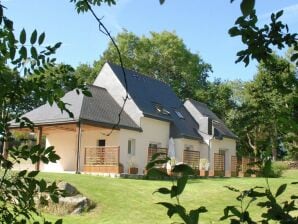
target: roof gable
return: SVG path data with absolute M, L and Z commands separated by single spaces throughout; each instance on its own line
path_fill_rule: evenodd
M 144 75 L 138 73 L 129 69 L 125 69 L 127 84 L 128 93 L 145 116 L 153 118 L 167 121 L 171 122 L 171 131 L 170 133 L 171 137 L 181 137 L 197 139 L 203 139 L 197 132 L 198 125 L 193 119 L 185 108 L 182 101 L 178 98 L 169 85 L 168 85 L 163 82 Z M 123 86 L 125 86 L 125 82 L 121 66 L 109 63 L 108 64 Z M 164 112 L 157 110 L 156 107 L 157 104 L 162 106 L 165 110 Z M 175 110 L 179 111 L 183 115 L 183 119 L 179 118 L 175 111 Z
M 188 99 L 191 103 L 196 109 L 203 117 L 207 117 L 211 119 L 212 121 L 212 125 L 214 128 L 214 136 L 218 138 L 226 137 L 235 139 L 239 138 L 227 127 L 226 126 L 222 120 L 218 118 L 216 114 L 211 111 L 205 103 L 203 103 L 196 101 L 192 99 Z

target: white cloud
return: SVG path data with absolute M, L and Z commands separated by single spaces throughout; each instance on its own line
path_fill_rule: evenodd
M 120 15 L 132 1 L 133 0 L 121 0 L 120 2 L 119 0 L 115 6 L 110 6 L 102 7 L 100 11 L 99 9 L 99 12 L 98 17 L 103 16 L 103 23 L 106 24 L 107 27 L 112 34 L 112 35 L 116 35 L 116 33 L 122 32 L 125 27 L 123 27 L 123 26 L 119 20 L 119 17 Z
M 285 11 L 284 12 L 282 17 L 283 21 L 287 23 L 297 23 L 298 21 L 298 4 L 293 4 L 279 9 L 273 10 L 273 11 L 269 13 L 265 13 L 259 16 L 260 20 L 263 22 L 264 22 L 270 19 L 272 12 L 277 12 L 281 10 Z

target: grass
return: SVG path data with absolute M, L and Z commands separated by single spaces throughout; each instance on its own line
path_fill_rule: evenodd
M 64 180 L 74 185 L 78 190 L 97 204 L 96 208 L 89 212 L 81 215 L 68 215 L 63 217 L 64 223 L 68 224 L 83 223 L 93 224 L 102 223 L 106 224 L 115 223 L 119 224 L 148 223 L 171 223 L 179 220 L 176 216 L 171 219 L 167 218 L 166 209 L 154 203 L 165 201 L 171 201 L 168 196 L 157 194 L 152 194 L 157 188 L 170 186 L 172 184 L 167 181 L 155 181 L 122 179 L 115 179 L 97 176 L 68 174 L 41 173 L 40 176 L 49 180 Z M 237 193 L 230 191 L 223 186 L 233 186 L 244 190 L 254 186 L 265 186 L 265 180 L 262 178 L 213 178 L 209 179 L 198 179 L 192 180 L 188 183 L 184 192 L 180 199 L 181 203 L 188 209 L 193 209 L 202 206 L 206 206 L 209 213 L 202 214 L 200 219 L 202 223 L 219 223 L 218 219 L 223 215 L 223 209 L 228 205 L 237 205 L 236 197 Z M 283 177 L 269 180 L 270 186 L 273 192 L 283 183 L 290 183 L 298 180 L 298 170 L 287 170 Z M 297 193 L 297 185 L 288 185 L 286 192 L 278 199 L 281 201 L 288 199 L 291 194 Z M 253 217 L 260 217 L 261 211 L 257 206 L 253 205 L 249 211 Z M 45 217 L 54 220 L 61 217 L 45 214 Z M 229 222 L 220 222 L 224 224 Z

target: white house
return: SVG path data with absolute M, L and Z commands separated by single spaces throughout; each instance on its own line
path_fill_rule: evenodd
M 205 159 L 209 161 L 209 175 L 224 175 L 229 176 L 236 171 L 236 137 L 215 114 L 210 111 L 206 105 L 190 99 L 183 103 L 168 85 L 157 80 L 126 69 L 126 82 L 120 66 L 106 63 L 93 84 L 89 87 L 92 97 L 77 95 L 75 91 L 69 92 L 64 96 L 63 101 L 70 104 L 69 109 L 74 113 L 74 118 L 69 118 L 68 113 L 61 113 L 57 106 L 43 105 L 23 115 L 34 122 L 40 134 L 46 136 L 46 146 L 54 146 L 61 159 L 57 164 L 40 164 L 39 170 L 56 172 L 63 171 L 118 173 L 127 173 L 130 167 L 138 168 L 137 172 L 141 174 L 145 172 L 145 167 L 153 153 L 161 151 L 167 152 L 170 137 L 174 139 L 175 161 L 187 163 L 194 167 L 199 167 L 200 159 Z M 121 109 L 126 93 L 125 82 L 127 83 L 128 99 L 126 103 L 119 122 L 118 115 Z M 11 128 L 17 128 L 17 124 L 13 124 Z

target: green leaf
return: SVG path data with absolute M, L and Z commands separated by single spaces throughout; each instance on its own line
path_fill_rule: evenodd
M 54 49 L 58 49 L 62 44 L 62 42 L 59 42 L 54 45 Z
M 35 44 L 35 43 L 37 39 L 37 32 L 38 31 L 34 30 L 31 35 L 30 42 L 32 45 Z
M 235 27 L 230 28 L 228 32 L 231 37 L 232 37 L 236 36 L 240 34 L 240 32 L 238 28 L 238 27 L 235 26 Z
M 167 208 L 168 209 L 167 214 L 170 218 L 176 213 L 177 213 L 176 206 L 170 203 L 164 202 L 160 202 L 156 204 L 159 204 Z
M 22 177 L 26 175 L 27 171 L 28 170 L 23 170 L 19 172 L 18 175 L 20 177 Z
M 190 218 L 193 224 L 194 223 L 199 223 L 199 215 L 200 213 L 204 213 L 208 211 L 207 210 L 206 208 L 202 206 L 202 207 L 199 208 L 195 210 L 191 210 L 189 214 Z
M 93 97 L 92 96 L 91 92 L 87 90 L 83 90 L 82 92 L 85 96 L 89 97 Z
M 20 38 L 19 39 L 21 44 L 25 44 L 26 40 L 26 32 L 23 28 L 20 34 Z
M 186 164 L 178 164 L 180 165 L 175 165 L 173 169 L 173 172 L 178 173 L 182 173 L 184 175 L 194 175 L 195 173 L 193 169 L 189 166 Z
M 148 170 L 147 175 L 148 177 L 161 178 L 168 177 L 168 174 L 165 172 L 159 169 L 155 168 L 152 168 Z
M 58 203 L 59 201 L 59 199 L 58 195 L 54 194 L 50 194 L 50 195 L 51 200 L 55 203 Z
M 38 40 L 38 44 L 41 45 L 44 41 L 45 37 L 45 33 L 44 32 L 39 36 Z
M 31 47 L 31 54 L 32 58 L 36 59 L 37 60 L 38 59 L 38 55 L 37 51 L 35 47 Z
M 252 14 L 255 4 L 255 0 L 242 0 L 241 4 L 240 5 L 241 10 L 243 15 L 246 16 L 248 16 L 251 12 Z
M 56 154 L 52 153 L 54 154 L 50 154 L 48 160 L 49 158 L 49 161 L 54 163 L 61 158 L 60 157 L 60 156 Z
M 22 58 L 23 59 L 25 59 L 26 61 L 27 57 L 27 51 L 26 47 L 22 46 L 19 51 L 20 55 Z
M 44 192 L 46 190 L 47 184 L 45 180 L 43 179 L 42 178 L 39 182 L 40 192 Z
M 154 192 L 153 193 L 153 194 L 159 192 L 157 193 L 165 194 L 169 194 L 172 192 L 167 188 L 160 188 Z
M 152 168 L 157 165 L 161 165 L 166 163 L 170 160 L 166 159 L 156 159 L 158 160 L 150 161 L 146 166 L 146 168 L 147 170 Z
M 32 171 L 30 172 L 29 172 L 27 176 L 30 177 L 34 177 L 40 172 L 38 171 Z
M 275 195 L 275 197 L 277 197 L 283 193 L 286 189 L 287 188 L 287 184 L 282 184 L 278 189 Z
M 297 60 L 298 58 L 298 53 L 294 53 L 291 57 L 290 60 L 293 62 Z
M 12 30 L 13 30 L 13 22 L 10 20 L 6 18 L 4 18 L 4 23 L 7 29 Z
M 57 224 L 62 224 L 63 223 L 63 219 L 59 219 L 54 223 Z
M 229 206 L 229 211 L 230 209 L 231 213 L 238 217 L 241 217 L 241 213 L 237 208 L 233 206 Z
M 16 52 L 16 49 L 14 47 L 10 47 L 12 48 L 9 48 L 10 58 L 12 60 L 14 60 Z
M 283 15 L 283 10 L 281 10 L 277 12 L 276 15 L 276 19 L 277 19 Z
M 177 195 L 180 195 L 183 191 L 185 187 L 188 180 L 188 176 L 187 175 L 183 175 L 183 176 L 178 178 L 177 181 Z

